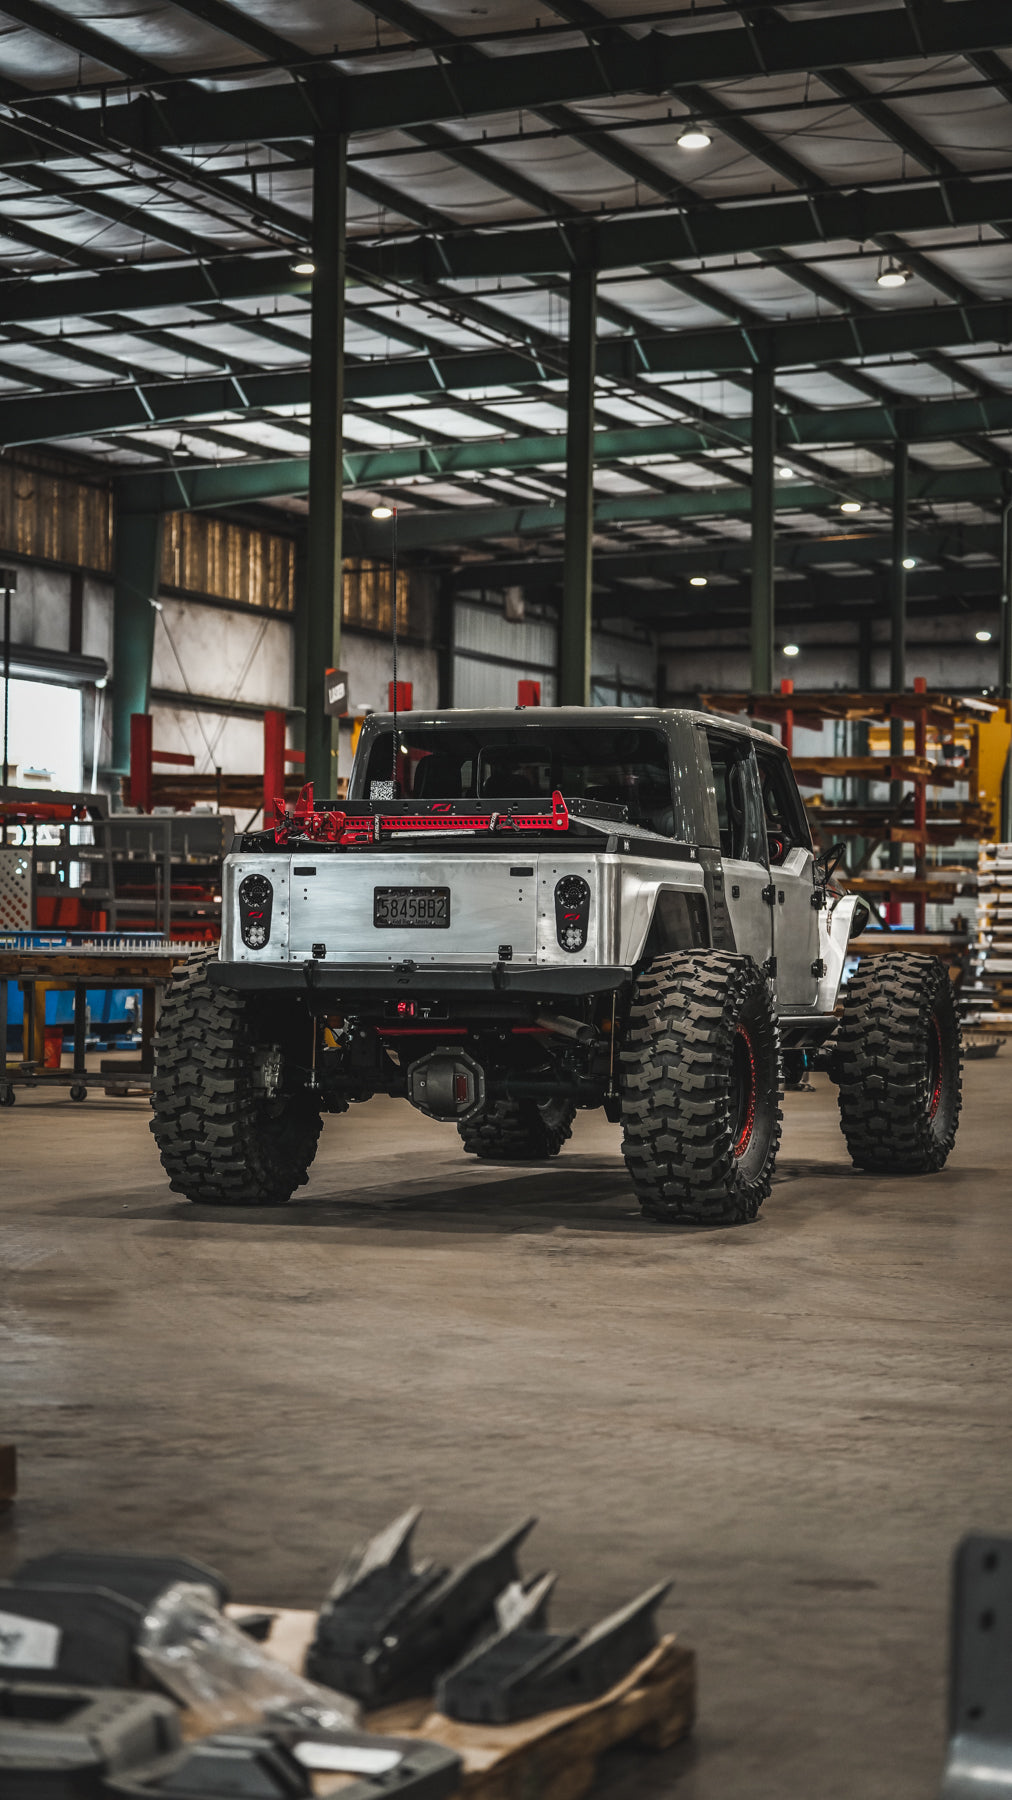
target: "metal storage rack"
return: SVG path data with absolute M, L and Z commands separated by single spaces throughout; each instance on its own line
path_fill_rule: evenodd
M 77 929 L 160 932 L 166 939 L 215 942 L 220 932 L 220 865 L 235 833 L 234 815 L 213 813 L 108 814 L 103 798 L 88 794 L 27 792 L 0 788 L 0 930 Z
M 962 1022 L 969 1031 L 990 1033 L 1008 1030 L 1012 1025 L 1012 844 L 988 842 L 980 845 L 978 863 L 978 890 L 975 946 L 971 956 L 969 973 L 961 995 Z

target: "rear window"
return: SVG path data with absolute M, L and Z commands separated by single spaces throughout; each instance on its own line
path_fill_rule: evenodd
M 568 800 L 585 799 L 628 808 L 629 820 L 667 836 L 676 835 L 668 743 L 663 733 L 647 729 L 532 727 L 491 729 L 439 726 L 426 729 L 398 729 L 397 779 L 400 797 L 424 800 L 469 798 L 488 801 L 548 800 L 556 789 Z M 362 796 L 368 799 L 372 782 L 389 782 L 392 775 L 392 733 L 380 734 L 371 747 Z

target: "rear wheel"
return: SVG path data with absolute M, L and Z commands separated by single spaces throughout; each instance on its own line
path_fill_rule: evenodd
M 207 970 L 214 953 L 200 952 L 175 972 L 162 1006 L 156 1039 L 151 1125 L 171 1187 L 193 1201 L 234 1206 L 283 1205 L 307 1179 L 321 1128 L 320 1112 L 313 1095 L 290 1079 L 293 1064 L 309 1062 L 310 1021 L 289 1005 L 265 1007 L 261 1000 L 210 986 Z
M 833 1059 L 833 1073 L 838 1081 L 841 1122 L 850 1155 L 857 1166 L 871 1172 L 920 1174 L 941 1170 L 954 1144 L 961 1106 L 961 1042 L 953 992 L 946 968 L 936 958 L 898 955 L 863 959 L 847 987 Z
M 648 1217 L 670 1223 L 729 1225 L 752 1221 L 770 1190 L 781 1131 L 781 1065 L 779 1035 L 769 982 L 752 959 L 715 951 L 657 956 L 636 983 L 621 1059 L 623 1154 L 641 1207 Z
M 502 1161 L 547 1159 L 556 1156 L 570 1136 L 577 1108 L 572 1102 L 553 1098 L 540 1103 L 532 1099 L 512 1099 L 496 1102 L 475 1118 L 457 1126 L 465 1151 L 483 1160 Z

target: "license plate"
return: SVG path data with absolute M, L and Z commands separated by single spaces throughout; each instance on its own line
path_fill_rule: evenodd
M 374 891 L 374 926 L 390 928 L 448 928 L 450 921 L 450 889 L 446 887 L 376 887 Z

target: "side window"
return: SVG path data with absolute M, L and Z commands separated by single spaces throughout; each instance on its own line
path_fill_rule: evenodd
M 771 864 L 775 866 L 782 863 L 791 850 L 799 846 L 810 848 L 811 839 L 803 804 L 788 764 L 783 757 L 759 750 L 758 759 L 767 844 Z
M 752 861 L 763 864 L 766 858 L 765 836 L 755 760 L 749 742 L 706 731 L 714 782 L 722 854 L 731 859 Z

